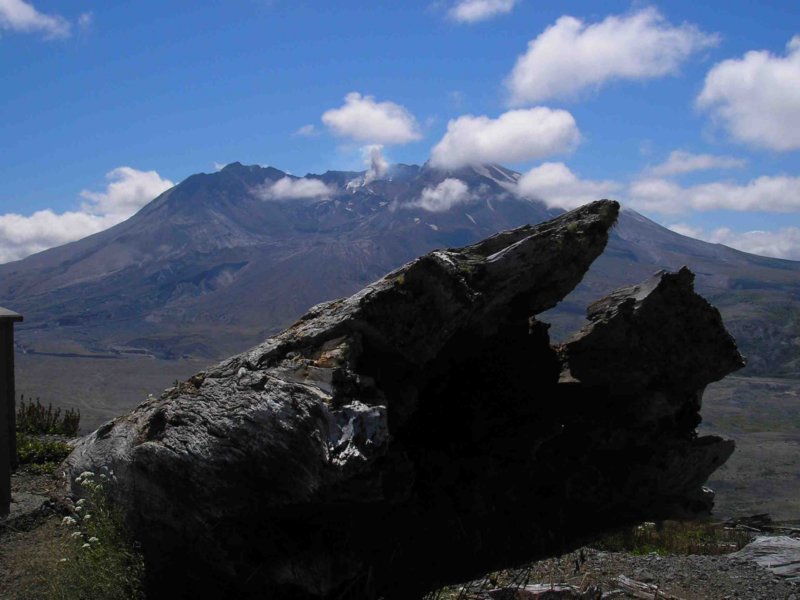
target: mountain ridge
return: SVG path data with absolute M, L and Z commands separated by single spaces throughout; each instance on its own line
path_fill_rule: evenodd
M 17 334 L 20 351 L 126 355 L 148 354 L 162 358 L 190 357 L 219 358 L 247 347 L 285 326 L 317 302 L 349 294 L 417 256 L 438 247 L 463 246 L 502 230 L 543 221 L 561 212 L 538 201 L 519 198 L 510 191 L 519 174 L 496 164 L 445 171 L 422 165 L 391 165 L 384 171 L 333 171 L 296 177 L 279 169 L 235 162 L 214 173 L 194 174 L 159 196 L 126 221 L 97 234 L 0 267 L 0 302 L 26 314 L 26 321 Z M 800 322 L 795 315 L 800 296 L 800 263 L 751 255 L 733 249 L 688 238 L 664 228 L 629 209 L 624 209 L 606 250 L 577 289 L 543 319 L 552 321 L 552 336 L 562 338 L 582 325 L 587 299 L 599 297 L 615 287 L 638 282 L 660 269 L 688 266 L 698 274 L 698 290 L 721 309 L 728 326 L 750 359 L 749 373 L 776 376 L 799 376 Z M 281 180 L 313 184 L 314 197 L 268 197 Z

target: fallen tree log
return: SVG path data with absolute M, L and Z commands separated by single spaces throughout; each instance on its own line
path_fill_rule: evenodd
M 636 522 L 704 514 L 711 510 L 713 495 L 701 484 L 733 451 L 733 442 L 695 434 L 703 387 L 744 364 L 717 311 L 693 292 L 690 271 L 657 275 L 652 281 L 616 292 L 590 309 L 590 324 L 564 347 L 551 348 L 546 326 L 534 317 L 562 299 L 578 282 L 605 245 L 619 208 L 615 202 L 601 200 L 542 224 L 504 232 L 467 248 L 435 251 L 391 273 L 350 298 L 316 306 L 291 327 L 252 350 L 226 360 L 104 426 L 83 440 L 66 462 L 71 472 L 114 472 L 108 491 L 124 511 L 146 554 L 149 598 L 411 599 L 441 585 L 472 579 L 490 570 L 563 553 L 602 532 Z

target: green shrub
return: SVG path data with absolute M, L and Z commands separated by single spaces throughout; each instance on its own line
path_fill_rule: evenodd
M 56 465 L 61 462 L 68 456 L 72 449 L 68 444 L 60 440 L 33 437 L 17 431 L 16 435 L 17 453 L 20 466 L 35 465 L 44 465 L 50 463 Z
M 32 435 L 63 435 L 73 437 L 77 435 L 79 430 L 80 411 L 69 409 L 62 413 L 61 408 L 54 408 L 50 403 L 46 408 L 37 397 L 35 404 L 31 399 L 27 403 L 22 395 L 17 409 L 16 422 L 17 431 Z

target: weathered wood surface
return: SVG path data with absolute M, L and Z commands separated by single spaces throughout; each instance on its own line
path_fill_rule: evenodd
M 678 597 L 667 593 L 663 591 L 656 585 L 637 581 L 624 575 L 620 575 L 615 580 L 617 585 L 628 594 L 634 597 L 644 600 L 682 600 Z
M 744 559 L 751 560 L 764 567 L 776 574 L 791 581 L 800 582 L 800 539 L 787 536 L 758 536 L 752 542 L 732 556 Z
M 17 461 L 15 426 L 16 413 L 15 400 L 14 345 L 14 334 L 13 329 L 14 323 L 22 320 L 22 316 L 7 309 L 0 307 L 0 517 L 8 515 L 10 511 L 11 495 L 11 473 Z
M 554 349 L 537 314 L 553 306 L 575 286 L 604 247 L 618 211 L 617 203 L 603 200 L 546 222 L 502 233 L 470 247 L 432 252 L 393 272 L 353 296 L 314 307 L 294 325 L 260 345 L 203 372 L 87 436 L 67 461 L 73 477 L 85 470 L 108 473 L 112 496 L 123 506 L 148 560 L 149 598 L 219 598 L 409 600 L 442 585 L 475 579 L 488 571 L 566 552 L 607 529 L 640 521 L 708 513 L 714 496 L 702 484 L 733 450 L 732 441 L 696 435 L 702 388 L 744 364 L 716 309 L 693 292 L 691 272 L 662 273 L 644 284 L 621 290 L 591 309 L 591 323 L 566 345 Z

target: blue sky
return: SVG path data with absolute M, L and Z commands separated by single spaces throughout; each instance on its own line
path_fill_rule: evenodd
M 524 173 L 518 193 L 566 208 L 598 196 L 614 197 L 654 219 L 681 232 L 763 254 L 800 259 L 800 9 L 796 1 L 631 3 L 610 1 L 458 0 L 391 2 L 232 0 L 221 2 L 100 2 L 96 0 L 0 0 L 0 79 L 2 83 L 0 131 L 0 263 L 91 233 L 121 220 L 172 183 L 232 161 L 271 165 L 294 174 L 363 168 L 365 147 L 379 145 L 390 162 L 422 163 L 432 157 L 443 166 L 494 160 Z

